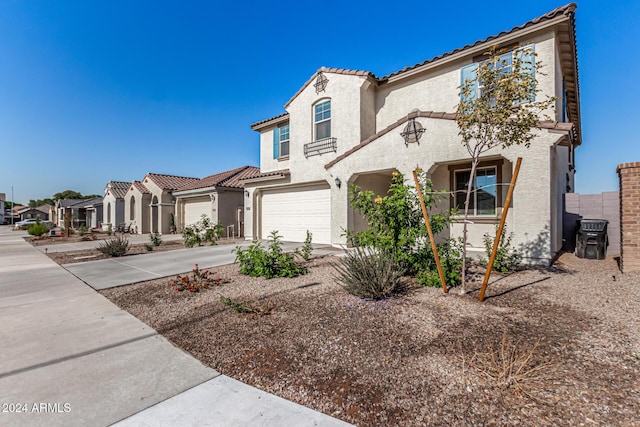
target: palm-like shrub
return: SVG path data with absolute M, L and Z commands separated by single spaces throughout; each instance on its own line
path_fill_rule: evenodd
M 386 250 L 376 250 L 366 247 L 357 247 L 352 250 L 347 251 L 346 256 L 340 259 L 338 263 L 334 264 L 335 273 L 334 278 L 350 293 L 358 297 L 377 300 L 404 293 L 407 289 L 407 284 L 403 278 L 404 270 L 397 260 L 397 258 L 393 252 Z

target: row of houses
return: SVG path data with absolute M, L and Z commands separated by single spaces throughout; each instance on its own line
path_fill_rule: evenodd
M 385 195 L 394 172 L 400 172 L 409 177 L 417 166 L 428 173 L 436 189 L 448 191 L 450 196 L 438 205 L 436 212 L 462 206 L 462 199 L 454 194 L 470 181 L 476 191 L 472 200 L 469 233 L 469 251 L 483 251 L 483 234 L 493 232 L 505 206 L 507 190 L 518 156 L 524 159 L 507 219 L 513 242 L 525 257 L 534 262 L 549 262 L 562 248 L 564 194 L 574 192 L 575 150 L 581 143 L 581 129 L 575 21 L 576 5 L 572 3 L 508 30 L 382 77 L 367 71 L 320 67 L 284 105 L 284 111 L 250 126 L 259 134 L 260 168 L 247 166 L 209 176 L 201 179 L 149 173 L 140 181 L 107 183 L 102 205 L 102 225 L 132 224 L 139 233 L 154 231 L 169 233 L 196 221 L 204 214 L 248 239 L 264 239 L 275 229 L 288 241 L 303 241 L 307 230 L 312 232 L 314 242 L 340 246 L 346 244 L 345 230 L 363 229 L 367 223 L 350 207 L 348 189 L 351 184 Z M 458 133 L 455 110 L 459 100 L 459 85 L 487 58 L 485 53 L 493 47 L 501 48 L 506 63 L 524 47 L 534 52 L 546 68 L 536 78 L 540 97 L 556 97 L 554 121 L 540 122 L 529 148 L 514 146 L 504 149 L 496 148 L 484 154 L 475 177 L 469 176 L 470 159 Z M 457 216 L 439 238 L 461 236 L 462 219 Z M 412 140 L 404 137 L 409 125 L 422 130 Z M 87 216 L 87 224 L 96 225 L 93 216 Z
M 245 195 L 242 180 L 259 174 L 259 168 L 252 166 L 244 166 L 202 178 L 187 177 L 153 173 L 148 173 L 141 181 L 135 180 L 131 182 L 111 181 L 105 186 L 105 195 L 101 202 L 101 219 L 97 219 L 103 228 L 115 228 L 122 224 L 132 228 L 136 233 L 148 233 L 152 232 L 167 233 L 175 232 L 200 220 L 203 215 L 222 225 L 232 236 L 242 235 L 244 227 L 244 203 Z M 98 225 L 92 222 L 92 226 Z

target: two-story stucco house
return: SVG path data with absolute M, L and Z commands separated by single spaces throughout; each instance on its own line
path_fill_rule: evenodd
M 514 146 L 504 150 L 497 148 L 484 153 L 473 185 L 490 189 L 474 193 L 469 239 L 470 251 L 479 253 L 483 251 L 482 237 L 485 232 L 494 233 L 506 198 L 507 188 L 517 157 L 524 157 L 507 222 L 509 231 L 514 233 L 513 243 L 532 262 L 549 262 L 562 247 L 563 194 L 574 190 L 574 150 L 581 143 L 579 94 L 574 15 L 576 4 L 569 4 L 512 29 L 379 78 L 370 72 L 321 67 L 284 106 L 285 113 L 253 124 L 251 128 L 260 133 L 260 174 L 244 181 L 248 196 L 245 205 L 245 235 L 251 239 L 266 238 L 272 230 L 278 230 L 285 240 L 303 241 L 307 229 L 313 233 L 313 242 L 338 246 L 346 243 L 344 230 L 363 228 L 363 220 L 350 208 L 348 192 L 350 183 L 385 195 L 393 171 L 399 171 L 412 183 L 411 173 L 417 166 L 428 172 L 435 188 L 452 192 L 461 189 L 469 178 L 470 158 L 459 137 L 455 113 L 459 98 L 459 87 L 469 69 L 477 65 L 493 45 L 513 54 L 525 46 L 532 48 L 545 68 L 536 76 L 541 95 L 557 96 L 555 122 L 541 122 L 530 147 Z M 406 141 L 401 135 L 412 120 L 424 130 L 418 141 Z M 462 199 L 452 194 L 439 203 L 438 211 L 462 205 Z M 451 237 L 461 236 L 462 221 L 457 217 L 447 233 Z

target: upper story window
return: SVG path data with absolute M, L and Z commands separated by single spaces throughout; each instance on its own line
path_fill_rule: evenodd
M 497 168 L 493 165 L 492 167 L 478 168 L 472 184 L 472 191 L 469 203 L 469 214 L 473 216 L 492 215 L 496 215 L 498 197 L 497 176 Z M 464 205 L 466 198 L 466 193 L 471 175 L 471 170 L 456 170 L 454 174 L 455 183 L 454 184 L 456 190 L 454 203 L 460 214 L 464 212 Z
M 489 67 L 499 67 L 501 74 L 512 73 L 513 67 L 514 59 L 519 59 L 521 66 L 521 72 L 529 74 L 535 77 L 535 60 L 534 45 L 531 44 L 500 55 L 493 60 L 489 59 L 471 64 L 461 68 L 461 84 L 464 84 L 467 80 L 475 82 L 475 89 L 471 90 L 470 99 L 475 99 L 481 95 L 485 89 L 482 83 L 478 81 L 477 76 L 478 67 L 485 64 Z M 531 99 L 533 102 L 535 99 Z
M 289 156 L 290 146 L 289 142 L 290 138 L 289 124 L 287 124 L 274 128 L 274 158 L 278 158 L 285 157 Z
M 314 140 L 319 140 L 329 138 L 331 137 L 331 101 L 327 100 L 319 103 L 314 106 Z

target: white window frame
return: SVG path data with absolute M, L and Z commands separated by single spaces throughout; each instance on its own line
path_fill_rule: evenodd
M 331 138 L 332 134 L 331 129 L 331 99 L 324 99 L 317 102 L 313 105 L 313 140 L 316 141 L 323 139 Z M 329 122 L 329 135 L 322 138 L 318 138 L 318 125 Z M 329 114 L 327 118 L 323 118 L 319 120 L 316 119 L 317 112 L 316 109 L 321 106 L 326 104 L 330 105 L 328 109 L 324 109 L 320 112 L 324 115 L 327 110 Z
M 278 126 L 279 131 L 278 135 L 279 153 L 279 158 L 285 158 L 289 157 L 290 149 L 290 124 Z M 283 152 L 283 146 L 286 142 L 287 146 L 287 152 L 285 155 Z M 283 131 L 286 127 L 286 139 L 283 139 Z

